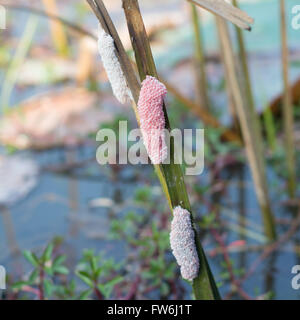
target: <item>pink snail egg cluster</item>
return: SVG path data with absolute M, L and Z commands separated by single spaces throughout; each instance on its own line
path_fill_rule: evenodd
M 168 150 L 165 140 L 165 120 L 163 108 L 163 102 L 167 92 L 166 87 L 159 81 L 155 77 L 147 76 L 145 80 L 142 83 L 138 104 L 138 112 L 140 119 L 140 125 L 144 143 L 146 149 L 150 159 L 153 164 L 160 164 L 167 158 Z

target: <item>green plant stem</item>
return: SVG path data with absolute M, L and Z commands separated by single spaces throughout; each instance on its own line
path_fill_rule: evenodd
M 139 8 L 138 0 L 123 0 L 123 7 L 125 12 L 128 28 L 130 35 L 141 80 L 143 80 L 148 74 L 157 78 L 158 76 L 151 49 L 141 14 Z M 179 205 L 191 212 L 191 208 L 184 181 L 182 170 L 180 166 L 174 163 L 175 153 L 174 141 L 172 140 L 170 144 L 170 164 L 163 164 L 159 166 L 160 171 L 161 171 L 166 182 L 167 188 L 171 202 L 171 208 L 172 210 Z M 197 251 L 201 267 L 197 277 L 193 282 L 193 289 L 196 299 L 221 299 L 204 252 L 199 240 L 198 234 L 195 229 Z M 165 121 L 166 121 L 166 129 L 170 129 L 170 125 L 166 109 L 164 104 Z
M 286 15 L 285 4 L 284 0 L 280 0 L 280 9 L 281 31 L 281 39 L 282 61 L 282 71 L 284 88 L 283 111 L 284 124 L 285 142 L 287 164 L 288 176 L 288 192 L 291 198 L 295 198 L 296 182 L 295 155 L 295 146 L 293 132 L 294 124 L 293 111 L 292 106 L 291 89 L 289 83 L 289 62 L 288 43 L 287 38 Z
M 134 70 L 130 61 L 121 42 L 117 32 L 105 7 L 102 0 L 87 0 L 87 1 L 94 12 L 105 31 L 113 37 L 115 44 L 117 57 L 118 57 L 121 67 L 127 79 L 127 82 L 132 92 L 136 104 L 138 100 L 140 89 L 140 84 L 136 77 Z M 176 205 L 180 205 L 191 212 L 190 204 L 187 195 L 180 166 L 170 165 L 168 170 L 161 166 L 155 165 L 155 168 L 171 209 Z M 195 297 L 198 299 L 220 299 L 220 297 L 214 280 L 200 243 L 197 241 L 197 245 L 201 266 L 199 274 L 193 285 L 194 285 Z M 155 71 L 155 67 L 151 52 L 148 51 L 149 59 L 145 65 L 139 58 L 137 62 L 140 66 L 139 72 L 143 72 L 142 64 L 146 68 L 148 68 L 150 64 L 154 69 L 152 70 Z M 143 44 L 138 43 L 138 46 L 142 48 L 150 48 L 148 40 Z M 170 152 L 173 159 L 174 153 L 173 143 L 171 143 L 171 148 Z M 141 20 L 140 14 L 136 16 Z M 138 8 L 138 4 L 135 2 L 136 8 Z M 166 120 L 168 127 L 170 123 Z M 132 39 L 134 44 L 136 39 Z M 196 233 L 196 239 L 198 240 L 198 236 Z M 138 115 L 136 120 L 139 122 Z M 129 9 L 125 4 L 125 8 Z M 170 184 L 171 181 L 173 185 Z
M 204 54 L 203 39 L 201 29 L 201 25 L 199 19 L 199 15 L 196 6 L 193 4 L 191 4 L 191 12 L 193 28 L 194 32 L 195 48 L 195 55 L 194 62 L 195 66 L 196 86 L 196 95 L 198 104 L 204 108 L 208 110 L 210 109 L 210 103 L 208 93 L 208 85 L 206 73 L 205 68 L 205 59 Z

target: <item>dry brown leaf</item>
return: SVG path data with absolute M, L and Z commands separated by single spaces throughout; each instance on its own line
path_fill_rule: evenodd
M 250 24 L 253 24 L 254 20 L 246 13 L 238 8 L 237 8 L 223 0 L 187 0 L 211 12 L 216 15 L 221 17 L 231 22 L 239 27 L 243 29 L 250 30 L 251 30 Z

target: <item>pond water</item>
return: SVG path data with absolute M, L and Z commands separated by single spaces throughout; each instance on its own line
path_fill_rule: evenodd
M 118 261 L 123 261 L 130 252 L 130 248 L 121 241 L 107 239 L 111 218 L 117 216 L 122 220 L 122 214 L 133 209 L 130 201 L 137 190 L 148 185 L 158 186 L 156 180 L 145 183 L 153 173 L 151 166 L 121 166 L 116 179 L 112 183 L 111 169 L 93 162 L 81 169 L 77 169 L 70 175 L 49 172 L 49 168 L 66 162 L 66 151 L 58 150 L 32 155 L 46 170 L 42 170 L 37 186 L 26 199 L 8 209 L 1 211 L 0 230 L 0 261 L 11 275 L 18 277 L 28 271 L 28 265 L 21 256 L 21 251 L 26 249 L 38 252 L 55 237 L 61 237 L 63 241 L 62 249 L 68 258 L 67 263 L 71 270 L 81 257 L 82 250 L 86 248 L 93 249 L 97 252 L 104 251 L 107 257 L 113 257 Z M 248 168 L 240 165 L 232 169 L 224 170 L 219 180 L 226 185 L 221 194 L 206 198 L 217 206 L 218 215 L 224 223 L 227 244 L 243 241 L 243 245 L 230 253 L 235 270 L 247 272 L 263 251 L 262 247 L 266 240 L 263 235 L 261 219 Z M 244 290 L 252 297 L 271 291 L 273 299 L 300 299 L 300 292 L 291 288 L 291 268 L 300 262 L 300 234 L 298 230 L 284 245 L 262 260 L 254 272 L 243 284 Z M 204 238 L 202 240 L 214 273 L 218 282 L 222 283 L 221 292 L 224 296 L 230 291 L 230 286 L 221 276 L 224 270 L 222 266 L 223 256 L 215 251 L 216 244 L 210 231 L 202 231 Z M 293 218 L 293 212 L 288 210 L 283 202 L 285 198 L 279 194 L 278 188 L 273 187 L 271 191 L 272 206 L 278 219 L 289 220 Z M 192 205 L 199 218 L 210 212 L 209 206 L 198 201 Z M 196 183 L 200 188 L 208 184 L 210 172 L 206 171 L 194 181 L 187 180 L 187 184 Z M 95 150 L 82 148 L 78 151 L 72 150 L 73 155 L 78 159 L 82 158 L 89 159 Z M 278 230 L 282 235 L 289 226 L 278 224 Z M 274 176 L 268 180 L 279 183 Z M 115 209 L 121 205 L 121 209 Z

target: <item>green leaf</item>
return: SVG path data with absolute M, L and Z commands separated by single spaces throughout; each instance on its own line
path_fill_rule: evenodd
M 92 258 L 91 256 L 91 260 L 90 262 L 92 271 L 95 275 L 97 273 L 98 265 L 98 260 L 97 258 L 93 256 Z
M 169 285 L 167 283 L 163 282 L 161 285 L 160 289 L 162 296 L 166 297 L 169 293 L 170 291 Z
M 24 257 L 35 267 L 38 267 L 39 265 L 39 261 L 36 255 L 28 250 L 25 250 L 23 253 Z
M 77 271 L 75 272 L 78 277 L 89 286 L 92 288 L 93 288 L 93 282 L 90 277 L 90 276 L 87 272 L 83 271 Z
M 112 292 L 115 285 L 123 280 L 123 277 L 119 276 L 116 277 L 109 281 L 104 284 L 98 284 L 98 287 L 102 294 L 104 295 L 105 299 L 108 299 L 111 295 Z
M 54 269 L 58 266 L 62 264 L 66 259 L 66 256 L 65 255 L 61 255 L 57 257 L 56 257 L 53 262 L 53 267 Z
M 61 274 L 64 274 L 65 275 L 69 274 L 69 270 L 64 266 L 58 266 L 54 268 L 54 272 Z
M 44 279 L 44 285 L 45 293 L 47 297 L 51 297 L 54 290 L 54 286 L 52 282 L 48 279 Z
M 42 260 L 45 262 L 51 260 L 51 258 L 54 247 L 52 243 L 49 243 L 44 252 L 42 256 Z
M 95 275 L 97 278 L 97 280 L 102 272 L 102 268 L 100 267 L 96 270 Z
M 92 289 L 88 289 L 88 290 L 83 291 L 80 295 L 78 299 L 80 300 L 84 300 L 88 299 L 88 298 L 91 294 L 92 293 Z
M 31 274 L 29 277 L 28 282 L 31 284 L 33 284 L 37 278 L 39 274 L 39 270 L 37 269 L 35 269 Z
M 29 284 L 25 281 L 19 281 L 11 285 L 12 290 L 13 289 L 17 289 L 18 290 L 22 289 L 23 285 L 24 286 Z
M 122 276 L 118 276 L 114 278 L 107 282 L 106 283 L 107 286 L 115 286 L 116 284 L 121 282 L 122 280 L 123 282 L 123 278 Z
M 52 276 L 54 273 L 54 269 L 53 271 L 52 266 L 46 266 L 45 265 L 44 270 L 49 276 Z

